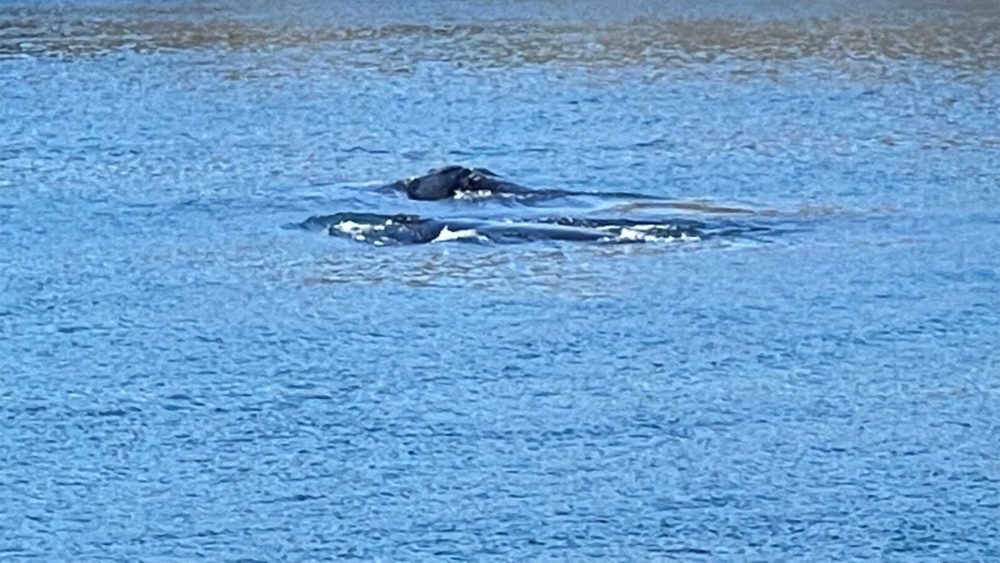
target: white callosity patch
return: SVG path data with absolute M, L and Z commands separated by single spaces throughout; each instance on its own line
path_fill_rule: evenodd
M 336 229 L 347 234 L 353 234 L 369 232 L 372 230 L 372 225 L 363 224 L 348 220 L 339 222 L 335 226 Z
M 373 232 L 384 231 L 387 225 L 391 224 L 393 220 L 388 220 L 383 224 L 367 224 L 354 222 L 349 220 L 338 222 L 334 227 L 341 232 L 351 236 L 354 240 L 361 241 L 367 240 L 366 235 Z

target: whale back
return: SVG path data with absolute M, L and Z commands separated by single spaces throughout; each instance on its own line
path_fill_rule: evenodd
M 468 183 L 468 178 L 473 174 L 473 170 L 460 166 L 450 166 L 434 170 L 425 175 L 409 180 L 405 187 L 408 198 L 416 200 L 437 200 L 451 198 Z

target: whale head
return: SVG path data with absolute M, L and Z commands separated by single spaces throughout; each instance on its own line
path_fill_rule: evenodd
M 393 187 L 403 190 L 411 200 L 437 200 L 453 198 L 458 192 L 467 191 L 477 191 L 485 178 L 496 176 L 490 170 L 479 168 L 472 168 L 456 165 L 451 165 L 441 168 L 432 170 L 425 175 L 409 178 L 393 184 Z

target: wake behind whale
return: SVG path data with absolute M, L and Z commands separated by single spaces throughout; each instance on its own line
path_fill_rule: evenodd
M 695 241 L 715 237 L 748 236 L 768 230 L 760 226 L 706 215 L 735 215 L 747 210 L 699 205 L 626 192 L 586 192 L 552 189 L 534 190 L 503 179 L 487 169 L 449 166 L 425 174 L 381 186 L 379 192 L 402 192 L 408 199 L 422 202 L 465 199 L 515 201 L 522 204 L 519 214 L 511 215 L 507 206 L 499 213 L 477 205 L 476 213 L 454 216 L 454 207 L 441 209 L 448 212 L 436 217 L 409 213 L 391 214 L 349 211 L 311 217 L 295 226 L 309 230 L 321 230 L 332 236 L 380 246 L 422 244 L 455 241 L 491 244 L 512 244 L 545 241 L 557 241 L 608 244 Z M 637 217 L 621 216 L 622 211 L 655 210 L 657 215 Z M 581 207 L 578 196 L 588 196 L 587 201 L 597 201 L 602 205 Z M 565 200 L 567 205 L 553 212 L 550 202 Z M 707 217 L 692 219 L 689 214 L 698 211 Z M 538 208 L 533 205 L 545 201 L 547 206 Z M 533 209 L 542 209 L 543 213 L 528 213 Z

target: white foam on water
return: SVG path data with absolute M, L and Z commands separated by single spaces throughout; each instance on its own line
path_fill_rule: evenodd
M 647 232 L 661 226 L 657 225 L 634 225 L 636 226 L 622 228 L 617 235 L 616 240 L 621 241 L 656 242 L 691 241 L 699 241 L 700 237 L 682 232 L 676 236 L 660 236 Z
M 457 190 L 454 195 L 454 199 L 480 199 L 490 197 L 494 195 L 494 193 L 488 190 L 483 190 L 469 191 Z
M 455 231 L 451 231 L 446 225 L 434 240 L 430 241 L 433 243 L 470 238 L 474 238 L 478 240 L 486 240 L 486 238 L 481 235 L 474 229 L 463 229 Z

